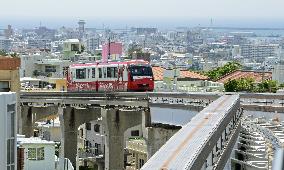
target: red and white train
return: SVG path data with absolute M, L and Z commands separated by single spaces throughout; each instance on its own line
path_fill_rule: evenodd
M 154 79 L 152 69 L 149 63 L 143 60 L 133 60 L 131 61 L 118 62 L 98 63 L 74 64 L 69 67 L 67 79 L 67 91 L 96 91 L 98 92 L 103 91 L 153 91 L 154 87 Z

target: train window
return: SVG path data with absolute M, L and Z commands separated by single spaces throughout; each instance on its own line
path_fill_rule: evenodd
M 99 78 L 102 78 L 102 68 L 99 68 Z
M 86 69 L 76 69 L 76 79 L 85 79 L 86 77 Z
M 152 70 L 151 67 L 147 66 L 130 66 L 129 68 L 132 76 L 153 76 Z
M 92 68 L 92 78 L 95 78 L 95 69 L 97 68 Z
M 107 77 L 110 78 L 117 78 L 118 70 L 116 67 L 108 67 L 107 70 Z
M 103 74 L 105 79 L 107 76 L 107 68 L 104 67 L 103 70 Z

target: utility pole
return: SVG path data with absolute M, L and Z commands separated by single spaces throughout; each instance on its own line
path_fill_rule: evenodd
M 110 49 L 111 47 L 111 46 L 110 42 L 111 44 L 110 40 L 110 36 L 109 34 L 108 45 L 108 59 L 110 59 L 111 53 Z M 108 60 L 107 61 L 108 63 Z

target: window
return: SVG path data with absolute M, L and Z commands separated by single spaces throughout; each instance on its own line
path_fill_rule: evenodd
M 36 148 L 28 148 L 28 159 L 31 160 L 36 160 Z
M 56 66 L 45 66 L 45 72 L 48 73 L 52 72 L 56 72 Z
M 129 69 L 133 77 L 134 76 L 153 76 L 152 69 L 150 66 L 138 66 L 132 65 L 134 66 L 130 66 Z
M 86 123 L 86 130 L 91 130 L 91 123 Z
M 15 110 L 16 108 L 15 104 L 11 104 L 7 105 L 7 126 L 11 128 L 7 128 L 6 135 L 7 133 L 7 146 L 6 144 L 7 150 L 7 168 L 10 169 L 14 169 L 15 157 L 14 158 L 15 154 Z
M 118 69 L 115 67 L 108 67 L 107 70 L 107 77 L 110 78 L 117 78 Z
M 139 130 L 133 130 L 135 131 L 131 131 L 131 136 L 139 136 Z
M 63 76 L 65 76 L 65 78 L 68 74 L 68 67 L 63 67 Z
M 104 67 L 103 70 L 103 74 L 105 79 L 107 76 L 107 68 Z
M 145 161 L 143 159 L 139 159 L 139 168 L 143 168 L 141 167 L 144 165 Z
M 99 68 L 99 78 L 102 78 L 102 68 Z
M 71 51 L 79 51 L 79 44 L 71 44 Z
M 42 148 L 28 148 L 28 159 L 31 160 L 44 160 L 44 147 L 40 147 Z
M 94 131 L 99 133 L 100 131 L 100 125 L 99 124 L 95 124 L 94 127 Z
M 37 160 L 44 160 L 44 147 L 40 147 L 42 148 L 37 148 Z
M 76 79 L 85 79 L 86 77 L 86 69 L 76 69 Z
M 0 92 L 9 92 L 10 91 L 9 82 L 7 81 L 0 81 Z
M 95 74 L 96 68 L 92 68 L 92 78 L 95 78 Z
M 101 152 L 100 153 L 101 149 L 101 145 L 97 143 L 95 143 L 95 155 L 99 155 Z

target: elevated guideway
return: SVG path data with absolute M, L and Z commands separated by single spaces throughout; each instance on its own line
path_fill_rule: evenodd
M 213 169 L 223 169 L 235 143 L 240 129 L 240 118 L 242 114 L 242 110 L 240 109 L 240 102 L 239 95 L 224 95 L 213 102 L 198 114 L 186 125 L 180 130 L 155 154 L 150 158 L 142 168 L 144 170 L 161 170 L 180 169 L 178 170 L 187 169 L 204 169 L 208 168 Z

